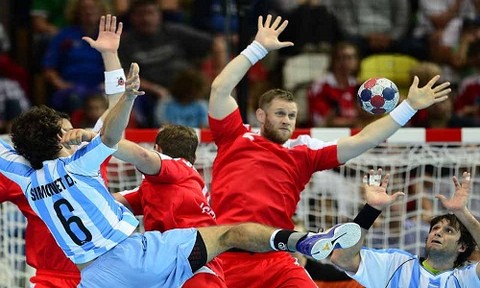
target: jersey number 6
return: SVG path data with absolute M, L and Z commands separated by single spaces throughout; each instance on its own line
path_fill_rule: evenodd
M 72 216 L 67 219 L 62 213 L 61 205 L 65 205 L 67 209 L 71 212 L 74 210 L 71 204 L 65 199 L 58 199 L 54 204 L 54 209 L 59 219 L 65 230 L 72 240 L 74 242 L 80 246 L 87 242 L 92 241 L 92 235 L 87 229 L 78 216 Z M 79 230 L 83 232 L 85 238 L 82 240 L 72 231 L 72 227 L 75 223 Z

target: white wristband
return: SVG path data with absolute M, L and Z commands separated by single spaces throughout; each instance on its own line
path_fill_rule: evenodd
M 268 52 L 263 45 L 256 41 L 253 41 L 248 47 L 243 50 L 240 54 L 244 55 L 251 63 L 253 65 L 260 60 L 265 57 L 268 53 Z
M 126 79 L 125 74 L 123 69 L 119 69 L 111 71 L 106 71 L 104 72 L 105 78 L 105 93 L 108 95 L 114 94 L 121 93 L 125 92 L 125 85 Z
M 393 119 L 396 122 L 401 126 L 403 126 L 414 116 L 417 111 L 418 110 L 416 110 L 410 106 L 406 100 L 405 100 L 399 105 L 389 114 Z

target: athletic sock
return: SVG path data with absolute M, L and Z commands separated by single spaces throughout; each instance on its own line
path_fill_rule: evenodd
M 284 251 L 295 252 L 297 243 L 301 241 L 306 238 L 308 234 L 306 233 L 289 230 L 279 229 L 274 232 L 271 237 L 270 243 L 272 248 L 277 251 Z

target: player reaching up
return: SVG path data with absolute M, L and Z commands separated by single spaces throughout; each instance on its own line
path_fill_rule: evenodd
M 133 233 L 139 223 L 132 213 L 111 196 L 99 174 L 100 164 L 116 150 L 127 123 L 135 98 L 143 93 L 137 90 L 139 86 L 138 66 L 133 63 L 126 83 L 118 81 L 106 88 L 107 92 L 125 91 L 117 104 L 106 117 L 104 126 L 100 134 L 90 131 L 76 129 L 63 133 L 60 125 L 61 119 L 55 111 L 45 106 L 33 108 L 16 119 L 12 128 L 12 139 L 15 149 L 0 140 L 0 171 L 19 185 L 35 213 L 44 221 L 60 247 L 81 271 L 82 279 L 79 287 L 134 287 L 140 283 L 145 287 L 179 287 L 197 270 L 220 253 L 233 247 L 258 252 L 281 250 L 296 251 L 319 258 L 329 255 L 321 249 L 330 243 L 331 235 L 308 235 L 294 231 L 282 230 L 255 223 L 172 230 L 163 233 L 150 231 L 143 234 Z M 159 173 L 161 162 L 157 153 L 152 153 L 131 142 L 123 140 L 120 149 L 129 148 L 129 152 L 137 155 L 137 163 L 144 163 L 141 170 L 147 174 Z M 351 223 L 340 226 L 338 230 L 345 230 L 345 235 L 339 235 L 349 248 L 359 240 L 360 230 L 358 225 Z M 107 34 L 117 34 L 121 28 L 116 26 L 116 17 L 101 17 L 100 29 Z M 105 65 L 108 71 L 119 63 L 116 53 L 108 54 Z M 76 150 L 69 149 L 84 142 L 89 143 Z M 118 68 L 114 70 L 114 77 L 123 77 Z M 98 42 L 90 44 L 101 46 L 110 44 Z
M 334 251 L 331 261 L 359 283 L 366 287 L 480 287 L 480 266 L 477 261 L 471 264 L 467 261 L 480 239 L 480 223 L 472 214 L 467 207 L 471 186 L 470 173 L 464 172 L 460 181 L 455 176 L 452 180 L 455 186 L 455 191 L 450 199 L 441 194 L 436 196 L 449 213 L 435 217 L 430 221 L 430 229 L 426 241 L 426 254 L 425 258 L 397 249 L 390 249 L 384 250 L 378 249 L 362 248 L 362 243 L 370 227 L 383 210 L 395 202 L 403 193 L 399 192 L 389 196 L 386 191 L 389 180 L 388 174 L 381 180 L 381 168 L 376 175 L 372 169 L 369 178 L 364 177 L 366 204 L 356 217 L 357 221 L 362 228 L 362 241 L 353 247 L 342 251 Z
M 300 195 L 314 172 L 334 168 L 376 146 L 394 133 L 408 121 L 417 110 L 445 100 L 450 91 L 448 82 L 434 86 L 440 76 L 434 76 L 426 86 L 418 88 L 418 77 L 415 77 L 408 93 L 408 98 L 388 115 L 368 125 L 355 135 L 330 142 L 325 142 L 303 135 L 294 140 L 290 140 L 295 126 L 298 110 L 291 93 L 280 89 L 275 89 L 268 91 L 260 97 L 256 117 L 260 124 L 260 133 L 252 133 L 243 125 L 236 101 L 231 95 L 234 88 L 245 75 L 251 66 L 261 59 L 270 51 L 293 45 L 293 42 L 280 42 L 278 37 L 289 23 L 278 17 L 274 20 L 268 15 L 265 21 L 260 16 L 258 20 L 258 31 L 253 42 L 227 65 L 212 83 L 209 105 L 209 123 L 218 151 L 213 165 L 211 193 L 211 203 L 219 224 L 228 224 L 251 221 L 288 229 L 294 227 L 292 220 Z M 227 285 L 232 288 L 255 287 L 317 287 L 302 267 L 298 266 L 288 253 L 277 252 L 266 254 L 256 254 L 237 252 L 221 254 Z M 254 281 L 262 276 L 263 282 Z

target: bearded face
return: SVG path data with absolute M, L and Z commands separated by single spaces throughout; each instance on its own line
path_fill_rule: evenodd
M 288 101 L 280 99 L 274 99 L 266 110 L 259 109 L 257 116 L 259 121 L 261 124 L 261 134 L 266 138 L 275 143 L 282 144 L 286 142 L 292 135 L 295 127 L 297 114 L 297 106 L 295 102 Z

